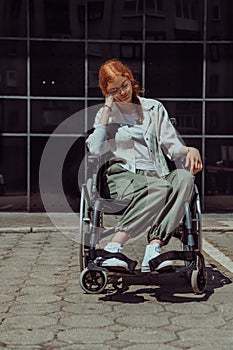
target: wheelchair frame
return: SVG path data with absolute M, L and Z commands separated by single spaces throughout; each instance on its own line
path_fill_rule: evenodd
M 105 212 L 109 208 L 114 204 L 114 211 L 120 213 L 126 205 L 126 200 L 107 199 L 100 196 L 98 190 L 99 186 L 98 179 L 98 167 L 100 157 L 96 156 L 88 156 L 88 162 L 94 170 L 91 177 L 81 188 L 80 215 L 80 245 L 79 249 L 80 267 L 80 285 L 85 292 L 93 294 L 103 292 L 108 282 L 107 273 L 128 274 L 146 274 L 135 270 L 138 261 L 132 260 L 122 253 L 111 253 L 97 248 L 100 238 L 106 237 L 114 232 L 114 228 L 105 229 L 103 225 L 103 216 Z M 206 276 L 205 261 L 202 252 L 202 221 L 200 199 L 198 189 L 195 184 L 193 193 L 191 203 L 185 203 L 185 214 L 183 219 L 173 236 L 177 238 L 182 242 L 183 251 L 172 250 L 161 254 L 148 262 L 151 270 L 150 275 L 156 275 L 160 273 L 179 272 L 184 272 L 190 281 L 194 294 L 201 294 L 205 291 L 207 277 Z M 100 257 L 109 258 L 115 257 L 128 262 L 129 270 L 125 271 L 117 271 L 113 269 L 99 266 L 96 258 Z M 179 260 L 184 261 L 184 266 L 180 266 L 166 272 L 160 272 L 155 270 L 161 262 L 167 260 Z

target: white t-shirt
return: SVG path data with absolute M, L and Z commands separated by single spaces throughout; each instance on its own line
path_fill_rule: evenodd
M 146 144 L 144 137 L 144 132 L 143 125 L 137 124 L 138 115 L 135 113 L 131 114 L 124 114 L 122 115 L 125 121 L 125 122 L 128 126 L 128 131 L 130 134 L 134 142 L 135 155 L 136 161 L 136 169 L 149 170 L 156 170 L 155 163 L 153 160 L 151 160 L 150 152 Z

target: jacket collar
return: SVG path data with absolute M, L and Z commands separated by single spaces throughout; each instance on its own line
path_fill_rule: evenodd
M 155 105 L 153 100 L 138 96 L 139 99 L 142 106 L 142 109 L 146 112 L 148 112 L 154 109 Z M 119 123 L 124 122 L 124 120 L 122 116 L 122 114 L 118 106 L 114 102 L 113 107 L 113 111 L 112 116 L 113 114 L 112 121 L 116 121 Z M 147 122 L 148 124 L 148 119 Z
M 153 109 L 155 107 L 154 102 L 155 101 L 142 97 L 138 96 L 139 99 L 143 109 L 147 111 L 149 111 Z

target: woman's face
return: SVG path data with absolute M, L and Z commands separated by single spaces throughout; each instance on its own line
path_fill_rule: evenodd
M 132 86 L 130 81 L 127 77 L 119 76 L 120 77 L 116 77 L 113 82 L 107 84 L 107 93 L 113 96 L 114 103 L 115 102 L 119 102 L 130 103 L 132 100 L 132 95 L 133 91 Z

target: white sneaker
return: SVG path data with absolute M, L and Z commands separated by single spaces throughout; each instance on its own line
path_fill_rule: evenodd
M 150 272 L 149 261 L 155 258 L 161 254 L 161 248 L 159 243 L 155 243 L 153 244 L 148 244 L 146 247 L 145 254 L 142 263 L 141 268 L 141 272 Z M 162 270 L 169 269 L 173 267 L 173 261 L 167 260 L 168 261 L 163 261 L 155 270 L 157 271 Z
M 100 257 L 98 259 L 98 263 L 103 267 L 112 268 L 116 268 L 117 270 L 121 269 L 126 270 L 128 269 L 128 264 L 124 261 L 117 258 L 111 258 L 107 259 Z M 113 242 L 111 242 L 107 244 L 107 246 L 103 249 L 109 252 L 116 253 L 121 253 L 123 249 L 123 248 L 120 244 Z

